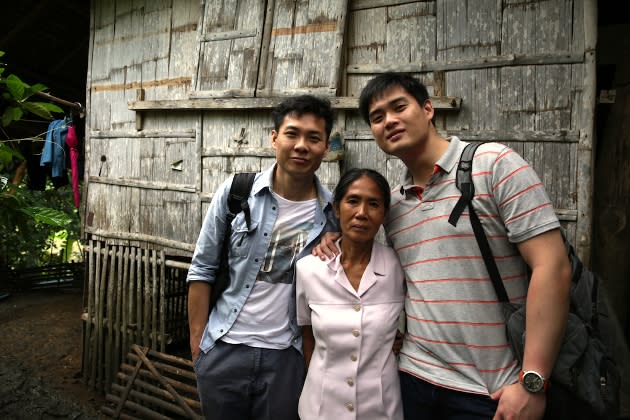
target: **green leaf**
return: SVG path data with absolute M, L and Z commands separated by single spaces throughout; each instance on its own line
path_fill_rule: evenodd
M 22 99 L 25 100 L 31 97 L 37 93 L 47 89 L 47 87 L 40 83 L 35 84 L 37 85 L 30 86 L 26 85 L 26 88 Z
M 72 219 L 65 212 L 45 207 L 23 207 L 20 211 L 34 218 L 36 222 L 44 223 L 48 225 L 62 228 L 66 226 L 71 223 Z
M 21 160 L 24 160 L 24 158 L 19 151 L 3 143 L 0 143 L 0 161 L 7 163 L 9 162 L 15 157 Z
M 13 155 L 10 148 L 5 146 L 6 145 L 0 145 L 0 162 L 4 163 L 6 165 L 10 163 L 12 159 Z
M 4 56 L 5 54 L 5 52 L 0 50 L 0 57 Z
M 44 102 L 30 102 L 36 104 L 37 104 L 41 106 L 47 110 L 51 112 L 58 113 L 63 113 L 64 111 L 63 109 L 56 105 L 52 103 Z
M 5 110 L 1 118 L 1 122 L 4 127 L 8 126 L 12 121 L 16 121 L 22 118 L 23 112 L 21 108 L 17 107 L 9 106 Z
M 24 102 L 22 104 L 23 108 L 32 113 L 43 118 L 47 119 L 51 119 L 53 118 L 51 114 L 46 107 L 42 106 L 41 103 L 35 102 Z
M 5 82 L 8 90 L 13 98 L 17 101 L 23 100 L 25 90 L 28 86 L 23 82 L 15 75 L 12 74 L 7 77 Z
M 38 83 L 30 87 L 30 90 L 34 93 L 40 92 L 47 89 L 48 88 L 44 85 L 40 83 Z

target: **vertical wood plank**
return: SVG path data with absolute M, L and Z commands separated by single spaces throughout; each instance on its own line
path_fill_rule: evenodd
M 105 349 L 104 314 L 106 307 L 106 294 L 109 247 L 103 242 L 103 246 L 100 250 L 101 260 L 98 302 L 99 302 L 97 316 L 97 337 L 96 344 L 97 350 L 96 373 L 97 389 L 103 392 L 104 380 L 104 355 Z
M 150 332 L 151 324 L 150 326 L 151 306 L 151 298 L 150 253 L 150 249 L 143 249 L 143 261 L 144 273 L 143 280 L 144 284 L 143 303 L 144 308 L 143 319 L 143 327 L 142 331 L 143 337 L 143 345 L 147 347 L 151 347 L 150 336 Z
M 110 371 L 115 374 L 119 369 L 121 357 L 121 339 L 123 320 L 122 312 L 123 304 L 123 281 L 125 262 L 124 255 L 125 247 L 118 245 L 117 250 L 117 270 L 115 294 L 115 301 L 116 305 L 114 313 L 115 313 L 113 324 L 114 336 L 112 365 Z
M 167 312 L 167 308 L 165 300 L 166 279 L 166 275 L 165 254 L 164 250 L 160 250 L 160 264 L 159 287 L 159 334 L 161 338 L 160 345 L 160 351 L 165 353 L 166 347 L 166 330 L 165 325 L 169 315 Z
M 116 273 L 116 246 L 111 244 L 108 248 L 110 260 L 110 267 L 107 278 L 106 319 L 107 336 L 105 342 L 105 352 L 104 356 L 105 364 L 103 367 L 104 371 L 105 391 L 109 392 L 111 384 L 111 378 L 113 354 L 114 350 L 113 346 L 114 324 L 115 297 Z
M 592 219 L 593 165 L 594 157 L 593 148 L 595 131 L 594 120 L 594 112 L 596 100 L 596 62 L 597 22 L 597 0 L 584 0 L 584 47 L 585 51 L 584 78 L 585 82 L 583 88 L 582 104 L 574 104 L 582 107 L 582 124 L 578 148 L 578 172 L 577 176 L 578 218 L 576 229 L 576 251 L 586 266 L 590 266 L 592 239 L 591 241 Z
M 82 356 L 82 375 L 84 383 L 89 384 L 90 382 L 91 363 L 90 363 L 94 353 L 91 347 L 93 326 L 94 308 L 94 298 L 95 294 L 94 287 L 95 282 L 94 269 L 95 258 L 94 249 L 94 241 L 90 239 L 87 253 L 88 267 L 88 295 L 86 324 L 84 331 L 85 331 Z
M 143 338 L 143 331 L 144 327 L 143 318 L 143 299 L 144 295 L 143 290 L 143 267 L 142 248 L 137 247 L 136 264 L 137 262 L 136 269 L 137 278 L 136 287 L 136 323 L 137 327 L 136 332 L 136 343 L 145 345 Z
M 127 354 L 128 350 L 128 332 L 127 332 L 129 320 L 129 311 L 128 311 L 130 296 L 129 292 L 130 274 L 129 270 L 130 262 L 130 248 L 127 246 L 124 247 L 123 262 L 123 276 L 122 280 L 121 315 L 121 324 L 119 334 L 121 338 L 121 343 L 120 352 L 123 357 Z
M 151 252 L 152 258 L 151 271 L 151 306 L 152 310 L 151 317 L 151 330 L 152 340 L 151 349 L 158 349 L 157 320 L 158 316 L 158 291 L 159 283 L 158 272 L 157 268 L 158 264 L 157 252 L 154 248 Z
M 129 258 L 129 273 L 130 277 L 129 282 L 128 305 L 128 322 L 132 328 L 128 328 L 129 344 L 136 343 L 140 343 L 137 339 L 137 319 L 135 310 L 136 306 L 136 251 L 137 247 L 131 247 Z M 125 352 L 129 352 L 127 348 Z

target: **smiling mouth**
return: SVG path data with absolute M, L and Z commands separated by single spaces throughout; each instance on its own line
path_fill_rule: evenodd
M 396 130 L 389 134 L 386 138 L 388 140 L 397 140 L 404 132 L 404 130 L 400 129 L 398 130 Z

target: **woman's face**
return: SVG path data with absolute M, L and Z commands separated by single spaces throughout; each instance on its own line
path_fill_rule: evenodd
M 366 176 L 362 176 L 351 183 L 339 203 L 336 203 L 335 213 L 339 221 L 344 240 L 348 240 L 356 242 L 369 242 L 373 240 L 385 218 L 386 213 L 383 194 L 381 190 L 375 182 L 370 178 Z

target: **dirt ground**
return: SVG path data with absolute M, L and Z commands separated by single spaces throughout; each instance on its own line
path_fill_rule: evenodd
M 0 396 L 0 418 L 7 419 L 99 419 L 99 408 L 104 404 L 104 396 L 88 389 L 81 381 L 82 339 L 82 292 L 78 290 L 64 291 L 53 290 L 24 293 L 14 293 L 0 301 Z

